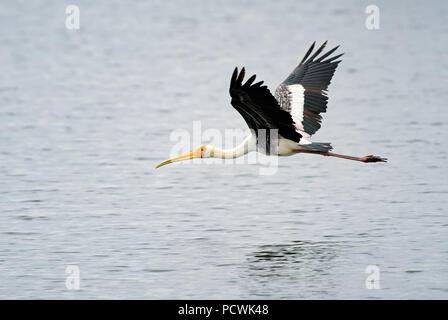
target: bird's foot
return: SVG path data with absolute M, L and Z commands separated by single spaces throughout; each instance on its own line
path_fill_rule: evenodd
M 366 162 L 387 162 L 387 158 L 382 158 L 378 156 L 370 155 L 369 155 L 361 158 L 361 161 Z

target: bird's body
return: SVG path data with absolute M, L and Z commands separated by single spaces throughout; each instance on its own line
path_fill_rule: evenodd
M 354 157 L 331 153 L 332 147 L 329 142 L 311 142 L 310 138 L 321 126 L 322 117 L 320 114 L 326 112 L 328 99 L 327 90 L 336 69 L 341 60 L 336 60 L 344 54 L 339 54 L 331 57 L 338 47 L 333 48 L 319 57 L 326 45 L 326 42 L 313 53 L 315 42 L 309 49 L 299 64 L 291 73 L 278 87 L 273 96 L 263 81 L 254 83 L 256 75 L 251 76 L 244 84 L 245 68 L 240 71 L 236 67 L 231 78 L 229 91 L 232 106 L 242 115 L 252 133 L 236 148 L 223 150 L 212 146 L 202 146 L 192 151 L 161 163 L 157 167 L 173 162 L 196 158 L 205 158 L 209 157 L 222 158 L 238 158 L 249 152 L 257 151 L 272 156 L 287 156 L 299 153 L 309 153 L 342 158 L 364 162 L 383 162 L 387 160 L 376 156 Z

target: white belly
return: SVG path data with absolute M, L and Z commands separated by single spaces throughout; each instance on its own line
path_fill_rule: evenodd
M 277 153 L 278 156 L 288 156 L 294 154 L 293 150 L 302 149 L 302 148 L 298 143 L 291 140 L 280 137 L 278 144 L 278 148 Z
M 307 150 L 306 145 L 312 143 L 304 138 L 302 138 L 300 144 L 291 140 L 284 138 L 280 136 L 277 141 L 271 141 L 272 145 L 271 154 L 269 155 L 280 156 L 289 156 L 297 153 L 292 150 Z M 249 151 L 257 151 L 262 153 L 267 154 L 267 153 L 264 147 L 260 145 L 257 146 L 256 137 L 253 135 L 247 139 L 248 141 Z

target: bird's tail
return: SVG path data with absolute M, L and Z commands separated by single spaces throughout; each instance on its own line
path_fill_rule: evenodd
M 334 148 L 331 145 L 331 143 L 323 142 L 314 142 L 310 144 L 302 145 L 302 146 L 309 150 L 315 151 L 326 152 L 330 151 Z

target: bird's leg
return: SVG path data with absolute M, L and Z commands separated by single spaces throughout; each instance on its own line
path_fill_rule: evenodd
M 386 158 L 382 158 L 377 156 L 371 155 L 366 156 L 362 157 L 357 157 L 345 155 L 337 154 L 329 152 L 316 151 L 310 150 L 302 150 L 296 149 L 298 150 L 293 150 L 293 152 L 300 153 L 304 153 L 319 154 L 325 156 L 329 156 L 341 158 L 351 160 L 363 162 L 386 162 L 387 160 Z

